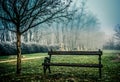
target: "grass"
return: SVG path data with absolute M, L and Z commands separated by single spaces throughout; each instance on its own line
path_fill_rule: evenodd
M 99 79 L 99 75 L 98 70 L 97 68 L 88 68 L 70 67 L 56 67 L 58 66 L 51 67 L 52 72 L 51 74 L 47 73 L 45 76 L 43 73 L 43 69 L 42 65 L 41 65 L 44 59 L 43 57 L 42 56 L 47 56 L 47 53 L 42 53 L 28 54 L 23 54 L 24 58 L 40 57 L 41 55 L 42 58 L 37 59 L 33 59 L 22 61 L 22 74 L 18 76 L 15 74 L 16 68 L 16 62 L 14 62 L 0 63 L 0 82 L 119 82 L 120 80 L 120 62 L 113 62 L 113 60 L 117 58 L 117 57 L 116 53 L 120 53 L 120 51 L 110 51 L 106 50 L 108 51 L 104 51 L 102 58 L 102 63 L 104 67 L 102 69 L 102 79 Z M 61 62 L 76 63 L 80 62 L 81 63 L 98 63 L 98 57 L 96 56 L 56 56 L 52 57 L 52 62 Z M 3 60 L 15 59 L 15 56 L 1 56 L 0 59 L 0 61 Z

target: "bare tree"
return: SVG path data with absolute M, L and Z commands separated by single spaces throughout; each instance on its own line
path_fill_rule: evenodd
M 56 19 L 69 18 L 68 14 L 69 16 L 70 14 L 68 12 L 68 7 L 70 6 L 71 0 L 65 0 L 64 2 L 61 0 L 0 0 L 0 19 L 5 21 L 5 22 L 10 26 L 6 28 L 11 31 L 16 33 L 17 41 L 16 46 L 17 44 L 17 68 L 16 73 L 19 74 L 21 73 L 21 35 L 30 29 L 36 27 L 41 24 L 45 23 L 49 24 L 54 21 L 56 21 Z
M 115 35 L 116 39 L 120 42 L 120 25 L 117 25 L 115 28 Z
M 114 31 L 115 29 L 115 38 L 117 42 L 117 47 L 120 48 L 120 25 L 119 24 L 115 27 Z

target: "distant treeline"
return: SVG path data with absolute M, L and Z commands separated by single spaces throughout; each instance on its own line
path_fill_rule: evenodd
M 78 4 L 79 3 L 81 4 L 78 6 L 74 4 L 73 3 L 74 7 L 70 8 L 71 10 L 69 11 L 74 12 L 74 14 L 70 17 L 70 20 L 63 19 L 59 18 L 61 20 L 57 21 L 59 20 L 55 21 L 54 19 L 54 22 L 50 21 L 40 25 L 35 28 L 29 29 L 28 31 L 21 35 L 21 42 L 27 43 L 31 42 L 38 43 L 40 48 L 39 49 L 43 48 L 43 47 L 39 45 L 46 45 L 45 47 L 49 47 L 51 45 L 59 45 L 62 51 L 63 50 L 93 50 L 102 48 L 102 47 L 104 43 L 105 33 L 100 30 L 100 22 L 96 15 L 95 15 L 87 9 L 86 8 L 86 1 L 81 0 L 77 0 Z M 1 29 L 0 32 L 0 43 L 3 42 L 15 42 L 16 40 L 16 33 L 13 32 L 6 28 L 9 28 L 13 30 L 17 30 L 10 24 L 11 25 L 7 25 L 3 22 L 0 22 L 1 26 L 0 27 L 4 29 Z M 30 26 L 26 23 L 26 25 L 20 29 L 20 31 L 25 30 L 23 29 L 27 27 L 25 26 Z M 29 51 L 31 52 L 28 48 L 24 47 L 21 47 Z M 22 50 L 22 54 L 24 51 L 25 50 Z M 69 18 L 68 17 L 65 16 L 65 18 Z M 27 46 L 28 46 L 28 44 L 24 44 Z M 74 11 L 74 10 L 78 10 L 75 12 Z M 45 48 L 45 52 L 48 48 L 47 49 Z M 44 50 L 40 50 L 40 51 L 44 51 Z M 12 46 L 11 43 L 10 45 Z M 31 47 L 31 43 L 30 46 Z M 33 48 L 29 48 L 31 49 Z M 71 19 L 72 18 L 72 21 Z M 12 27 L 9 27 L 10 26 Z M 98 44 L 99 43 L 101 44 Z
M 114 44 L 110 43 L 112 44 L 105 44 L 103 47 L 103 49 L 114 50 L 120 50 L 120 44 Z
M 21 47 L 22 51 L 22 54 L 37 53 L 43 52 L 42 53 L 49 51 L 51 49 L 55 50 L 59 49 L 59 47 L 54 45 L 54 46 L 38 45 L 40 44 L 32 43 L 27 44 L 29 43 L 22 43 Z M 16 43 L 7 42 L 3 43 L 4 42 L 0 43 L 0 55 L 16 55 L 16 50 L 17 52 L 16 47 Z

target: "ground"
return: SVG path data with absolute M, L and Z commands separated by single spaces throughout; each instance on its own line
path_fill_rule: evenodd
M 71 67 L 51 67 L 52 72 L 51 74 L 47 73 L 48 74 L 44 75 L 43 70 L 42 63 L 44 59 L 47 55 L 47 53 L 41 53 L 31 54 L 27 54 L 23 55 L 22 62 L 22 74 L 19 76 L 18 77 L 15 73 L 16 67 L 16 56 L 0 56 L 0 82 L 119 82 L 120 78 L 120 68 L 119 70 L 120 65 L 120 61 L 115 61 L 118 60 L 119 60 L 119 56 L 116 54 L 120 53 L 120 51 L 110 51 L 106 50 L 108 51 L 103 51 L 102 60 L 103 67 L 102 70 L 102 79 L 99 79 L 99 76 L 98 69 L 94 68 L 89 68 Z M 98 61 L 98 57 L 92 56 L 55 56 L 53 57 L 52 58 L 52 62 L 65 62 L 74 63 L 72 62 L 79 63 L 77 62 L 84 63 L 97 63 Z

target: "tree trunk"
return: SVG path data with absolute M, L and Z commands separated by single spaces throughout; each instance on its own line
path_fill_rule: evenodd
M 17 45 L 16 43 L 17 47 L 17 66 L 16 73 L 19 75 L 21 72 L 21 35 L 19 31 L 18 30 L 16 34 L 17 38 Z

